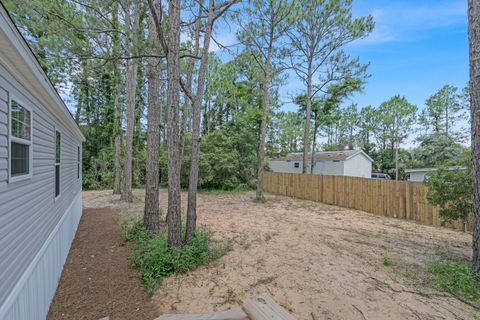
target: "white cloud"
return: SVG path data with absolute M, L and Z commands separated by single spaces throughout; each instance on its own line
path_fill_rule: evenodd
M 407 41 L 421 37 L 424 32 L 437 28 L 466 24 L 466 5 L 465 1 L 423 1 L 423 3 L 405 1 L 401 2 L 389 3 L 383 7 L 378 5 L 385 4 L 378 1 L 366 2 L 357 8 L 354 8 L 358 16 L 369 14 L 373 16 L 375 23 L 375 30 L 366 38 L 358 41 L 353 45 L 368 45 L 396 41 Z

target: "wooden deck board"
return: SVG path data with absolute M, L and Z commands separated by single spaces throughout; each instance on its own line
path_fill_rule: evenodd
M 230 311 L 214 312 L 206 313 L 184 314 L 164 314 L 155 320 L 240 320 L 249 319 L 246 313 L 240 310 L 237 311 Z
M 296 320 L 296 318 L 291 315 L 283 308 L 278 304 L 269 296 L 267 294 L 263 294 L 256 298 L 247 300 L 244 304 L 243 307 L 245 311 L 251 320 L 270 320 L 274 319 L 281 320 Z

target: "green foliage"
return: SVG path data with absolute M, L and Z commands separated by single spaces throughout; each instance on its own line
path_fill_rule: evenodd
M 447 292 L 453 295 L 465 299 L 480 307 L 480 280 L 471 269 L 471 263 L 468 261 L 451 259 L 444 255 L 427 263 L 427 268 L 429 279 L 434 287 L 439 290 Z
M 198 192 L 205 194 L 213 194 L 217 195 L 224 194 L 230 194 L 241 193 L 252 190 L 253 186 L 245 184 L 238 184 L 234 189 L 230 189 L 228 190 L 215 188 L 211 189 L 199 189 Z
M 142 220 L 138 219 L 139 220 L 125 220 L 121 222 L 123 233 L 123 235 L 126 241 L 144 241 L 148 239 L 149 237 L 148 231 L 145 228 Z
M 427 198 L 430 203 L 440 206 L 440 215 L 447 220 L 453 220 L 462 219 L 464 222 L 472 211 L 472 204 L 471 200 L 472 188 L 472 178 L 469 164 L 462 168 L 456 167 L 441 166 L 436 171 L 432 172 L 426 182 L 428 189 Z
M 165 235 L 152 235 L 147 232 L 141 222 L 135 222 L 126 228 L 124 233 L 126 241 L 134 241 L 138 244 L 131 257 L 131 265 L 141 271 L 143 281 L 148 292 L 153 293 L 163 278 L 176 273 L 184 273 L 192 270 L 201 265 L 207 264 L 218 259 L 233 249 L 230 241 L 221 243 L 217 243 L 212 240 L 211 233 L 205 229 L 198 230 L 190 242 L 179 247 L 169 247 Z
M 419 121 L 428 133 L 444 134 L 448 136 L 456 135 L 454 129 L 456 122 L 464 116 L 465 102 L 464 104 L 462 94 L 458 93 L 458 88 L 450 85 L 445 85 L 425 101 L 426 107 L 420 115 Z
M 391 266 L 393 264 L 393 260 L 390 257 L 386 256 L 383 259 L 383 265 L 386 266 Z
M 413 167 L 435 167 L 446 164 L 453 165 L 459 165 L 462 159 L 459 155 L 463 154 L 467 148 L 457 142 L 458 140 L 451 136 L 441 132 L 439 133 L 434 133 L 422 136 L 418 140 L 420 143 L 419 147 L 413 150 L 415 163 L 414 161 Z

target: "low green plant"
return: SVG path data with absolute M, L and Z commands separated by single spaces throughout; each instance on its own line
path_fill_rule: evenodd
M 393 261 L 390 257 L 386 256 L 383 258 L 383 262 L 384 266 L 389 266 L 393 264 Z
M 134 241 L 138 244 L 130 259 L 131 265 L 142 273 L 142 279 L 149 293 L 153 293 L 163 278 L 172 274 L 180 273 L 184 273 L 194 269 L 199 266 L 207 264 L 220 258 L 232 249 L 232 245 L 231 241 L 220 243 L 212 241 L 211 233 L 206 229 L 202 229 L 198 230 L 191 241 L 179 247 L 172 247 L 168 246 L 165 234 L 155 235 L 148 233 L 140 222 L 134 222 L 124 233 L 126 241 Z
M 126 219 L 128 220 L 124 220 L 121 222 L 123 233 L 123 235 L 126 241 L 140 241 L 144 240 L 149 237 L 149 235 L 143 224 L 143 222 L 139 219 Z
M 480 306 L 480 280 L 471 269 L 471 262 L 464 260 L 453 259 L 445 255 L 440 255 L 439 257 L 427 263 L 428 277 L 433 287 L 441 291 L 447 292 L 453 295 L 471 302 L 476 306 Z
M 219 188 L 221 189 L 215 188 L 201 188 L 197 191 L 200 193 L 205 194 L 219 195 L 224 194 L 233 194 L 240 193 L 252 190 L 254 189 L 250 186 L 246 184 L 240 184 L 235 187 L 230 189 L 225 189 Z

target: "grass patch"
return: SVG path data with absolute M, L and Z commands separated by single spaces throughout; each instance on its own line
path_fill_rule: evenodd
M 390 257 L 386 256 L 383 259 L 383 265 L 386 266 L 391 266 L 393 264 L 393 260 Z
M 142 278 L 148 292 L 152 294 L 165 277 L 174 274 L 187 272 L 196 268 L 201 265 L 205 265 L 220 258 L 228 252 L 232 250 L 232 245 L 231 241 L 219 243 L 212 241 L 211 234 L 206 228 L 199 229 L 193 238 L 190 242 L 179 247 L 170 247 L 167 245 L 166 234 L 152 235 L 145 230 L 141 221 L 137 221 L 132 224 L 125 224 L 124 231 L 124 236 L 127 241 L 134 241 L 138 244 L 130 259 L 130 264 L 141 272 Z
M 204 188 L 198 189 L 198 192 L 202 194 L 220 195 L 225 194 L 233 194 L 240 193 L 253 190 L 254 189 L 250 186 L 246 184 L 241 184 L 239 185 L 233 189 L 216 189 Z
M 427 263 L 427 268 L 428 276 L 432 286 L 438 290 L 441 291 L 447 292 L 459 298 L 469 302 L 478 307 L 480 306 L 480 280 L 471 269 L 471 262 L 464 260 L 453 259 L 445 255 L 440 255 L 438 258 Z

